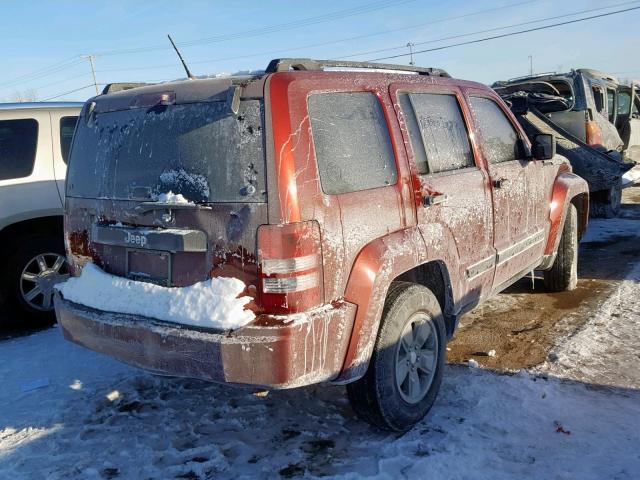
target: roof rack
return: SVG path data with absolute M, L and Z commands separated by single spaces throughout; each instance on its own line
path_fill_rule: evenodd
M 107 84 L 104 88 L 101 93 L 103 95 L 107 94 L 131 89 L 148 85 L 152 85 L 151 83 L 135 82 L 130 82 L 126 83 L 113 83 Z
M 539 78 L 541 77 L 555 75 L 563 75 L 551 70 L 550 72 L 543 72 L 535 74 L 516 77 L 506 80 L 506 82 L 509 82 L 522 80 Z
M 613 75 L 598 70 L 582 68 L 575 70 L 579 73 L 585 74 L 593 77 L 616 83 L 620 83 L 619 82 L 618 78 Z
M 444 77 L 450 78 L 450 75 L 442 69 L 402 65 L 353 61 L 331 60 L 319 60 L 304 58 L 284 58 L 271 60 L 265 71 L 267 73 L 283 72 L 292 70 L 297 71 L 322 71 L 326 68 L 351 68 L 360 69 L 383 70 L 406 72 L 416 73 L 420 75 L 424 75 Z

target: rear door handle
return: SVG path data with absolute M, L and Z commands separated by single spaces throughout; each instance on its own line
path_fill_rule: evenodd
M 449 197 L 445 194 L 436 194 L 432 195 L 424 195 L 423 198 L 423 207 L 427 207 L 432 205 L 441 204 L 445 202 L 448 198 Z
M 503 187 L 506 182 L 510 181 L 506 178 L 500 178 L 492 181 L 493 187 L 498 189 Z

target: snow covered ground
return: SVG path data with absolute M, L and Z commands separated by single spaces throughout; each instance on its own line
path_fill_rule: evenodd
M 252 478 L 333 476 L 338 478 L 535 479 L 640 479 L 640 258 L 636 257 L 637 264 L 578 333 L 558 343 L 547 362 L 531 371 L 498 372 L 458 365 L 448 366 L 442 388 L 434 409 L 422 423 L 403 436 L 378 432 L 354 417 L 341 387 L 314 387 L 255 396 L 252 391 L 188 380 L 154 377 L 63 341 L 58 328 L 0 342 L 0 479 L 60 478 L 134 479 L 151 478 Z M 601 240 L 614 233 L 640 236 L 640 219 L 624 218 L 616 221 L 593 221 L 589 241 Z
M 534 376 L 526 372 L 508 376 L 462 366 L 450 366 L 439 398 L 429 417 L 405 436 L 378 433 L 355 418 L 340 387 L 320 387 L 273 393 L 262 399 L 249 392 L 190 380 L 166 379 L 142 374 L 103 357 L 62 342 L 56 328 L 33 336 L 14 340 L 2 348 L 2 378 L 7 380 L 0 394 L 2 416 L 0 431 L 0 477 L 9 479 L 50 478 L 265 478 L 280 475 L 404 478 L 512 479 L 517 478 L 564 479 L 635 479 L 640 472 L 640 400 L 639 385 L 620 388 Z M 47 377 L 50 385 L 24 393 L 22 385 Z
M 636 184 L 640 182 L 640 165 L 637 165 L 631 169 L 624 174 L 622 178 L 622 186 L 626 186 L 630 184 Z

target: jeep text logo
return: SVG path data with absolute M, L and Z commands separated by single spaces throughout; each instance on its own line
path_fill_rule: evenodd
M 126 232 L 125 243 L 126 243 L 143 247 L 146 245 L 147 241 L 147 237 L 141 234 L 133 234 L 129 232 Z

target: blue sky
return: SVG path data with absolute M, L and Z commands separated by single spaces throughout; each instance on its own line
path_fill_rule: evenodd
M 40 100 L 55 96 L 57 100 L 84 100 L 95 93 L 92 86 L 66 95 L 61 94 L 92 84 L 89 62 L 78 57 L 83 54 L 96 54 L 97 83 L 121 81 L 159 81 L 183 77 L 184 73 L 166 38 L 170 32 L 196 75 L 264 68 L 271 58 L 291 56 L 364 60 L 408 52 L 407 43 L 431 42 L 415 46 L 416 51 L 632 7 L 640 6 L 640 1 L 608 0 L 601 1 L 495 0 L 481 2 L 404 0 L 282 1 L 140 1 L 118 0 L 102 1 L 61 0 L 46 2 L 5 0 L 0 21 L 2 70 L 0 74 L 0 101 L 13 100 L 17 94 L 36 95 Z M 528 73 L 531 54 L 535 72 L 565 70 L 584 67 L 594 68 L 617 74 L 620 78 L 639 78 L 640 9 L 619 14 L 541 31 L 415 55 L 415 65 L 442 67 L 454 76 L 487 83 Z M 503 27 L 592 9 L 600 10 L 508 29 Z M 325 15 L 333 19 L 298 25 L 302 20 Z M 495 31 L 445 40 L 438 39 L 490 29 Z M 407 64 L 410 58 L 402 57 L 387 61 Z M 382 49 L 391 49 L 380 53 L 363 53 Z M 256 29 L 264 29 L 258 33 L 245 33 Z

